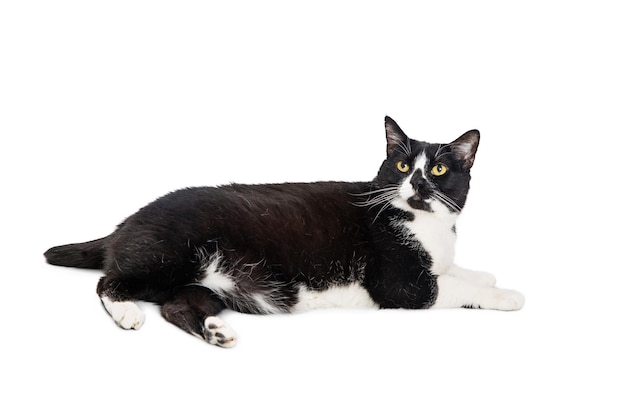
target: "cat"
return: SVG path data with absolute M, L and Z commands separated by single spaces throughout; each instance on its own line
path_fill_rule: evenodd
M 492 274 L 464 269 L 453 264 L 456 235 L 455 223 L 465 204 L 480 134 L 472 129 L 449 144 L 434 144 L 410 139 L 392 118 L 385 117 L 386 156 L 375 178 L 368 182 L 330 182 L 251 185 L 234 184 L 217 187 L 200 187 L 178 190 L 156 200 L 129 217 L 110 235 L 93 241 L 54 247 L 45 252 L 46 262 L 56 265 L 104 270 L 104 275 L 98 282 L 97 291 L 104 307 L 118 325 L 125 329 L 139 329 L 146 316 L 134 301 L 141 300 L 158 304 L 165 319 L 189 333 L 219 347 L 233 347 L 238 339 L 231 327 L 216 315 L 225 309 L 258 314 L 298 312 L 323 307 L 359 307 L 417 309 L 452 307 L 517 310 L 523 306 L 524 298 L 519 292 L 495 288 L 495 278 Z

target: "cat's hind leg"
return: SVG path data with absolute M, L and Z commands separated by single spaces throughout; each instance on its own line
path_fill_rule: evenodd
M 215 293 L 208 288 L 196 285 L 190 285 L 184 287 L 169 300 L 162 304 L 161 313 L 165 319 L 183 330 L 212 344 L 222 347 L 233 347 L 237 341 L 234 331 L 216 315 L 226 307 Z
M 145 314 L 134 301 L 136 298 L 132 295 L 132 291 L 127 281 L 116 277 L 105 276 L 98 282 L 97 292 L 105 309 L 109 314 L 118 326 L 124 329 L 130 329 L 137 330 L 142 326 L 145 320 Z
M 522 294 L 516 291 L 494 288 L 475 284 L 465 279 L 450 275 L 442 275 L 437 278 L 438 292 L 437 298 L 433 307 L 436 308 L 461 308 L 459 307 L 503 310 L 508 311 L 521 309 L 524 304 L 524 298 Z
M 180 251 L 161 236 L 141 228 L 128 230 L 129 226 L 118 230 L 106 248 L 106 255 L 103 267 L 105 274 L 98 283 L 97 291 L 106 310 L 117 324 L 124 329 L 139 329 L 145 321 L 145 315 L 134 301 L 138 300 L 161 304 L 172 297 L 174 289 L 181 287 L 194 281 L 197 275 L 197 265 L 188 261 L 194 256 L 192 247 L 186 247 L 187 251 Z
M 137 330 L 142 326 L 145 320 L 145 314 L 134 301 L 113 301 L 106 296 L 101 298 L 102 303 L 105 309 L 113 319 L 117 325 L 124 329 L 130 329 Z

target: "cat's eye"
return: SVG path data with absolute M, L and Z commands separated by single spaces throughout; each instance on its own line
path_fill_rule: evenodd
M 432 167 L 431 173 L 436 176 L 441 176 L 447 173 L 448 169 L 448 168 L 445 164 L 439 163 Z
M 403 173 L 407 173 L 409 170 L 410 169 L 408 164 L 406 162 L 402 161 L 398 161 L 396 165 L 396 167 L 399 171 Z

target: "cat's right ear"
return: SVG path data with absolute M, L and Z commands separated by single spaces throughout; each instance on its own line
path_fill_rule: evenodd
M 408 141 L 408 136 L 402 131 L 398 125 L 393 119 L 386 115 L 385 120 L 385 127 L 387 143 L 387 156 L 390 156 L 396 148 L 400 146 L 404 149 L 406 149 L 406 145 Z

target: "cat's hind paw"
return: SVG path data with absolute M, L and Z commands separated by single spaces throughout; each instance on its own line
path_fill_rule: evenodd
M 132 329 L 136 330 L 142 327 L 145 320 L 145 313 L 141 310 L 137 304 L 131 301 L 112 301 L 107 297 L 103 297 L 101 300 L 104 307 L 109 314 L 118 326 L 124 329 Z
M 226 348 L 234 347 L 237 342 L 236 336 L 233 330 L 226 323 L 216 316 L 208 316 L 204 322 L 204 339 L 211 344 Z

